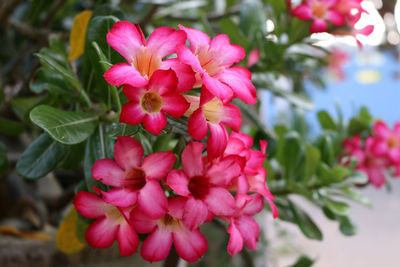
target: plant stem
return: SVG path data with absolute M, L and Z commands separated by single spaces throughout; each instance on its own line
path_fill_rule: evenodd
M 163 266 L 164 267 L 174 267 L 178 266 L 179 260 L 180 259 L 174 247 L 175 246 L 172 246 L 169 254 L 166 260 L 164 261 Z

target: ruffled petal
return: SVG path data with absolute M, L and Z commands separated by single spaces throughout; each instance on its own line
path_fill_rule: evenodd
M 147 216 L 153 219 L 157 219 L 162 217 L 167 213 L 168 209 L 167 205 L 168 205 L 167 199 L 163 190 L 158 182 L 153 180 L 149 180 L 146 184 L 140 191 L 138 198 L 138 206 L 141 211 Z
M 172 170 L 168 175 L 166 184 L 172 188 L 176 193 L 182 196 L 189 196 L 190 194 L 188 187 L 189 183 L 189 179 L 188 179 L 183 171 L 179 170 Z
M 124 188 L 114 188 L 102 193 L 104 201 L 115 206 L 122 207 L 127 207 L 131 206 L 135 204 L 137 200 L 137 192 L 128 187 Z
M 166 115 L 162 112 L 159 112 L 155 113 L 147 113 L 143 120 L 143 125 L 146 130 L 147 131 L 156 135 L 159 135 L 162 129 L 166 126 L 167 122 L 167 120 Z
M 222 66 L 228 67 L 235 63 L 240 62 L 245 56 L 245 51 L 240 45 L 231 44 L 228 36 L 224 34 L 219 34 L 211 41 L 210 48 L 213 54 L 213 57 L 220 62 Z
M 142 258 L 150 262 L 159 261 L 165 259 L 168 255 L 170 251 L 172 244 L 173 239 L 171 233 L 165 229 L 158 228 L 148 236 L 144 241 L 141 247 L 141 254 Z
M 230 236 L 227 249 L 229 254 L 232 256 L 241 251 L 243 247 L 243 239 L 238 229 L 233 222 L 232 222 L 227 229 L 227 233 L 228 232 Z
M 74 196 L 74 200 L 73 203 L 77 211 L 83 216 L 90 219 L 96 219 L 105 216 L 110 207 L 107 203 L 106 203 L 97 195 L 93 193 L 84 191 L 80 191 Z
M 250 216 L 253 216 L 261 211 L 264 207 L 264 201 L 263 197 L 259 194 L 255 194 L 251 195 L 246 195 L 246 202 L 242 209 L 243 214 Z M 241 197 L 241 195 L 240 195 L 236 198 Z
M 202 108 L 199 108 L 193 112 L 189 118 L 188 123 L 188 131 L 190 135 L 191 136 L 195 139 L 197 140 L 201 140 L 205 138 L 207 134 L 208 131 L 207 122 L 203 112 Z
M 124 173 L 120 166 L 112 160 L 110 159 L 101 159 L 96 161 L 92 168 L 92 174 L 94 179 L 102 181 L 104 184 L 112 186 L 119 187 L 124 185 Z
M 150 218 L 142 213 L 139 209 L 135 208 L 136 209 L 133 209 L 130 215 L 131 221 L 134 227 L 137 232 L 143 234 L 152 232 L 157 225 L 157 220 L 153 219 Z
M 127 21 L 120 21 L 115 23 L 114 23 L 113 27 L 107 35 L 107 40 L 108 44 L 112 47 L 126 59 L 128 63 L 131 63 L 133 58 L 137 51 L 141 46 L 145 46 L 145 42 L 142 31 L 138 25 L 134 25 Z
M 207 148 L 208 158 L 211 159 L 217 158 L 223 154 L 227 145 L 228 135 L 229 135 L 227 131 L 226 127 L 220 124 L 214 124 L 210 123 L 209 126 L 211 134 L 209 138 L 208 136 L 207 143 Z
M 177 47 L 177 55 L 180 61 L 181 62 L 190 66 L 191 66 L 193 70 L 199 73 L 203 73 L 204 71 L 200 64 L 198 57 L 194 55 L 192 51 L 186 46 L 185 45 L 181 45 Z
M 162 58 L 168 55 L 176 52 L 176 47 L 179 45 L 184 45 L 186 40 L 186 36 L 185 32 L 168 27 L 157 27 L 151 34 L 148 39 L 147 43 L 147 47 L 156 53 Z
M 235 210 L 235 200 L 228 190 L 224 188 L 220 187 L 210 187 L 207 195 L 204 200 L 208 207 L 211 212 L 218 216 L 229 216 L 233 214 Z
M 315 19 L 310 26 L 310 29 L 311 33 L 315 33 L 324 32 L 328 29 L 328 27 L 327 23 L 323 20 L 319 19 Z
M 119 244 L 119 249 L 122 256 L 129 256 L 136 252 L 139 245 L 139 239 L 137 234 L 134 228 L 129 223 L 125 222 L 125 223 L 120 224 L 117 235 L 117 240 Z
M 179 118 L 183 116 L 188 109 L 189 109 L 190 105 L 183 96 L 177 93 L 171 93 L 162 96 L 163 102 L 162 106 L 162 110 L 170 116 L 177 118 Z
M 186 227 L 191 230 L 198 228 L 201 224 L 205 222 L 208 216 L 208 209 L 204 202 L 201 200 L 196 199 L 192 197 L 190 198 L 189 198 L 185 204 L 183 219 L 183 222 Z
M 238 177 L 242 170 L 241 166 L 238 161 L 241 158 L 235 155 L 225 157 L 221 160 L 213 164 L 207 171 L 207 176 L 211 184 L 224 187 L 228 186 L 232 181 L 233 179 Z
M 134 169 L 139 167 L 141 162 L 143 158 L 143 149 L 141 145 L 138 141 L 133 138 L 126 136 L 117 136 L 117 142 L 114 148 L 114 157 L 117 164 L 126 170 Z
M 258 224 L 252 217 L 248 216 L 240 216 L 242 217 L 235 218 L 235 224 L 240 232 L 243 239 L 244 243 L 248 248 L 253 250 L 257 250 L 257 246 L 256 243 L 258 242 L 260 231 L 259 225 Z
M 207 241 L 203 234 L 197 229 L 190 231 L 182 227 L 178 231 L 173 232 L 173 239 L 174 245 L 179 256 L 186 261 L 191 262 L 195 262 L 207 251 L 208 247 Z
M 85 234 L 85 238 L 88 244 L 93 247 L 98 248 L 105 248 L 110 247 L 113 243 L 116 237 L 119 225 L 110 219 L 105 217 L 97 220 L 92 223 L 87 229 Z
M 202 78 L 203 83 L 212 94 L 220 99 L 224 102 L 228 102 L 233 98 L 233 94 L 232 90 L 228 85 L 223 82 L 217 79 L 219 78 L 210 77 L 207 73 L 203 73 Z
M 175 70 L 176 75 L 178 78 L 178 84 L 176 88 L 177 93 L 183 93 L 188 91 L 192 89 L 196 81 L 195 74 L 193 71 L 192 67 L 186 64 L 180 62 L 178 58 L 173 58 L 162 61 L 160 68 L 161 69 L 169 69 L 171 68 L 174 72 Z
M 153 153 L 144 158 L 143 162 L 142 167 L 146 174 L 146 178 L 157 179 L 159 179 L 166 178 L 168 173 L 172 168 L 175 162 L 176 158 L 174 154 L 170 151 L 166 152 L 159 152 Z
M 204 165 L 202 158 L 202 153 L 204 148 L 204 144 L 199 142 L 195 142 L 191 141 L 187 146 L 182 153 L 182 166 L 185 173 L 188 177 L 189 178 L 203 175 Z
M 196 51 L 203 48 L 208 48 L 208 47 L 210 43 L 210 38 L 207 34 L 196 29 L 191 28 L 182 26 L 183 25 L 178 25 L 179 28 L 185 32 L 189 41 L 192 51 Z
M 158 70 L 153 73 L 151 77 L 148 85 L 147 88 L 158 93 L 162 96 L 162 95 L 167 93 L 174 92 L 178 83 L 178 79 L 174 71 L 170 69 L 166 70 Z
M 124 84 L 128 84 L 134 87 L 141 87 L 145 86 L 148 82 L 148 80 L 142 76 L 141 75 L 135 68 L 128 64 L 124 63 L 119 63 L 115 64 L 103 74 L 104 78 L 108 83 L 113 85 L 120 86 Z
M 240 131 L 241 123 L 241 113 L 238 107 L 234 105 L 229 104 L 225 104 L 223 107 L 223 113 L 221 118 L 221 122 L 227 125 L 234 131 Z
M 139 125 L 143 120 L 146 114 L 143 110 L 139 103 L 140 102 L 126 102 L 122 107 L 121 113 L 120 116 L 120 122 L 132 125 Z

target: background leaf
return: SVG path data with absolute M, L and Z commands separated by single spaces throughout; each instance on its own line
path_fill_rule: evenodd
M 92 11 L 88 10 L 86 10 L 81 12 L 75 16 L 71 30 L 70 37 L 70 49 L 68 59 L 70 61 L 72 61 L 76 59 L 83 54 L 86 36 L 86 32 L 88 23 L 90 18 L 92 15 Z

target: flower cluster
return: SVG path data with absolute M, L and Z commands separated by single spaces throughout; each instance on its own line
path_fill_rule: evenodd
M 364 143 L 363 143 L 361 138 L 357 135 L 350 139 L 346 139 L 343 144 L 345 151 L 346 149 L 347 154 L 357 159 L 357 169 L 366 173 L 370 181 L 375 187 L 379 188 L 385 184 L 385 170 L 392 171 L 393 176 L 400 176 L 400 123 L 396 123 L 393 130 L 390 130 L 388 126 L 382 121 L 377 121 L 373 127 L 373 135 L 367 137 Z
M 260 227 L 253 217 L 263 209 L 265 199 L 268 203 L 275 218 L 279 214 L 273 202 L 274 198 L 266 184 L 266 171 L 263 165 L 266 155 L 267 141 L 260 141 L 260 150 L 254 150 L 252 137 L 240 132 L 241 122 L 241 111 L 230 102 L 236 97 L 249 104 L 256 103 L 256 91 L 251 81 L 251 73 L 245 68 L 233 65 L 245 57 L 244 48 L 230 43 L 226 35 L 221 34 L 212 39 L 203 32 L 179 25 L 180 31 L 167 27 L 161 27 L 155 30 L 146 41 L 139 26 L 123 21 L 116 23 L 107 35 L 107 42 L 126 59 L 127 63 L 114 64 L 103 76 L 108 83 L 123 87 L 123 92 L 129 101 L 122 106 L 120 121 L 134 125 L 142 124 L 149 133 L 159 134 L 167 123 L 167 115 L 176 118 L 187 117 L 188 133 L 194 140 L 190 141 L 180 156 L 183 168 L 172 169 L 177 158 L 171 151 L 153 153 L 145 157 L 141 144 L 135 138 L 124 136 L 118 137 L 114 150 L 114 159 L 97 160 L 92 169 L 93 178 L 100 181 L 111 189 L 105 191 L 95 188 L 95 193 L 82 191 L 75 196 L 74 204 L 78 212 L 85 217 L 95 220 L 89 227 L 85 235 L 86 240 L 92 247 L 107 248 L 117 239 L 121 255 L 135 254 L 140 242 L 137 234 L 148 234 L 141 247 L 141 256 L 150 262 L 163 260 L 167 257 L 173 244 L 179 256 L 190 262 L 197 261 L 207 250 L 207 241 L 199 229 L 201 225 L 215 219 L 225 221 L 230 238 L 227 249 L 231 255 L 238 253 L 245 244 L 250 249 L 257 249 Z M 184 44 L 189 40 L 190 48 Z M 206 144 L 196 141 L 206 140 Z M 169 56 L 176 54 L 175 58 Z
M 328 29 L 328 22 L 337 27 L 342 27 L 331 31 L 334 34 L 342 34 L 351 35 L 356 38 L 357 34 L 367 35 L 371 34 L 374 28 L 371 24 L 362 29 L 356 30 L 354 27 L 361 17 L 362 13 L 368 13 L 363 9 L 361 4 L 364 0 L 304 0 L 301 4 L 292 9 L 292 14 L 298 18 L 305 21 L 312 20 L 310 27 L 311 33 L 326 32 Z

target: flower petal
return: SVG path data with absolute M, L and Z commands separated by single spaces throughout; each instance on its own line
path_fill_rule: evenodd
M 330 10 L 327 12 L 326 19 L 329 21 L 333 24 L 337 26 L 342 26 L 346 21 L 345 16 L 341 13 L 335 10 Z
M 162 61 L 160 68 L 161 69 L 169 69 L 171 68 L 175 72 L 178 79 L 178 84 L 175 90 L 179 93 L 183 93 L 188 91 L 192 89 L 196 81 L 195 74 L 193 71 L 192 67 L 186 64 L 180 62 L 178 58 L 172 58 Z
M 164 229 L 160 228 L 156 228 L 156 230 L 149 235 L 144 241 L 141 247 L 141 254 L 142 258 L 148 261 L 152 262 L 156 261 L 160 261 L 166 258 L 170 251 L 172 244 L 173 239 L 172 238 L 172 234 L 168 231 Z
M 148 39 L 147 43 L 147 47 L 158 54 L 162 58 L 168 55 L 176 52 L 176 47 L 179 45 L 184 45 L 186 40 L 186 36 L 185 32 L 168 27 L 157 27 L 151 34 Z
M 235 210 L 235 201 L 233 197 L 230 193 L 229 191 L 224 188 L 220 187 L 210 187 L 207 195 L 204 200 L 208 207 L 211 212 L 218 216 L 229 216 L 233 214 Z
M 143 234 L 152 232 L 157 225 L 157 220 L 152 219 L 145 215 L 137 208 L 136 208 L 131 211 L 130 217 L 133 225 L 137 232 Z
M 233 93 L 231 88 L 226 84 L 216 78 L 212 77 L 209 76 L 208 73 L 203 73 L 202 76 L 202 80 L 204 84 L 207 88 L 212 94 L 225 102 L 229 102 L 233 97 Z
M 94 179 L 102 181 L 103 183 L 107 185 L 119 187 L 124 185 L 124 173 L 120 166 L 112 160 L 110 159 L 101 159 L 96 161 L 92 168 L 92 174 Z
M 323 20 L 319 19 L 315 19 L 310 26 L 310 32 L 313 33 L 325 32 L 328 28 L 328 27 L 327 23 Z
M 189 109 L 190 105 L 183 96 L 177 93 L 169 93 L 171 94 L 166 94 L 162 96 L 163 101 L 162 110 L 163 111 L 167 113 L 168 115 L 173 117 L 178 118 L 182 117 L 188 109 Z
M 390 136 L 391 132 L 386 123 L 382 121 L 378 121 L 374 124 L 373 129 L 373 130 L 376 136 L 380 138 L 386 139 Z
M 107 35 L 107 40 L 108 44 L 112 47 L 126 59 L 128 63 L 131 63 L 133 58 L 137 51 L 141 46 L 145 46 L 145 42 L 142 31 L 138 25 L 134 25 L 127 21 L 120 21 L 115 23 L 114 23 L 113 27 Z
M 225 104 L 223 107 L 223 113 L 221 118 L 221 122 L 227 125 L 234 131 L 239 131 L 241 126 L 241 113 L 238 107 L 234 105 L 229 104 Z
M 146 184 L 140 191 L 138 198 L 138 208 L 147 216 L 153 219 L 157 219 L 160 218 L 166 214 L 168 210 L 167 206 L 168 204 L 165 194 L 160 185 L 157 181 L 152 180 L 148 180 Z
M 242 217 L 235 218 L 235 224 L 240 232 L 242 237 L 245 244 L 248 248 L 253 250 L 257 250 L 257 246 L 256 244 L 259 238 L 260 230 L 258 223 L 251 217 L 249 216 L 240 216 Z
M 189 178 L 196 176 L 199 176 L 203 175 L 204 164 L 202 158 L 202 153 L 204 148 L 204 144 L 199 142 L 195 142 L 191 141 L 187 146 L 182 153 L 182 166 L 185 173 Z
M 145 86 L 148 82 L 148 80 L 142 76 L 141 75 L 135 68 L 128 64 L 124 63 L 119 63 L 115 64 L 103 74 L 104 78 L 108 83 L 113 85 L 120 86 L 124 84 L 128 84 L 134 87 L 140 87 Z
M 231 44 L 228 36 L 224 34 L 219 34 L 212 39 L 210 46 L 210 51 L 212 48 L 212 52 L 215 59 L 222 63 L 221 65 L 228 67 L 235 63 L 240 62 L 245 56 L 245 51 L 240 45 Z
M 197 140 L 201 140 L 205 138 L 207 134 L 208 131 L 207 122 L 203 112 L 202 108 L 199 108 L 193 112 L 189 118 L 188 123 L 188 131 L 190 135 L 191 136 L 195 139 Z
M 120 116 L 120 122 L 132 125 L 139 125 L 143 120 L 146 114 L 143 110 L 139 103 L 140 102 L 126 102 L 122 107 L 121 113 Z
M 181 62 L 190 66 L 191 66 L 194 71 L 199 73 L 203 73 L 204 71 L 200 64 L 198 57 L 194 55 L 192 51 L 186 46 L 185 45 L 181 45 L 177 47 L 177 55 L 180 61 Z
M 166 70 L 156 70 L 152 75 L 149 81 L 147 88 L 158 93 L 162 96 L 164 94 L 174 92 L 178 83 L 178 79 L 174 71 L 170 69 Z
M 220 124 L 214 124 L 210 123 L 209 126 L 211 134 L 209 138 L 208 136 L 207 143 L 207 149 L 208 157 L 209 159 L 213 159 L 218 157 L 222 155 L 227 145 L 228 134 L 227 130 L 225 126 Z
M 207 251 L 208 247 L 207 241 L 203 234 L 197 229 L 190 231 L 182 227 L 177 231 L 172 234 L 173 236 L 174 245 L 179 256 L 186 261 L 191 262 L 195 262 Z
M 120 224 L 117 235 L 117 240 L 119 244 L 119 248 L 121 256 L 129 256 L 136 252 L 139 245 L 139 239 L 137 234 L 135 230 L 129 223 L 125 222 L 125 223 Z
M 230 236 L 227 248 L 229 254 L 232 256 L 241 251 L 243 247 L 243 239 L 238 229 L 233 222 L 232 222 L 227 229 L 227 231 L 230 235 Z
M 309 20 L 313 18 L 312 12 L 310 7 L 306 5 L 303 4 L 298 6 L 292 11 L 293 15 L 302 20 Z
M 183 218 L 184 212 L 184 208 L 186 203 L 188 199 L 186 197 L 180 196 L 176 196 L 178 197 L 169 198 L 168 201 L 168 213 L 173 217 L 179 220 L 182 220 Z
M 137 192 L 128 187 L 124 188 L 114 188 L 102 193 L 104 201 L 115 206 L 122 207 L 127 207 L 131 206 L 135 204 L 137 200 Z
M 204 202 L 201 200 L 190 197 L 185 204 L 183 219 L 183 222 L 186 227 L 191 230 L 198 228 L 201 224 L 205 222 L 208 216 L 208 209 Z
M 189 183 L 189 179 L 188 179 L 183 171 L 179 170 L 172 170 L 168 175 L 166 184 L 172 188 L 176 193 L 182 196 L 189 196 L 190 194 L 188 187 Z
M 110 219 L 105 217 L 97 220 L 92 223 L 87 229 L 85 234 L 85 238 L 88 244 L 93 247 L 98 248 L 105 248 L 110 247 L 113 243 L 116 237 L 119 225 Z
M 159 152 L 153 153 L 144 158 L 143 162 L 142 167 L 146 174 L 146 178 L 157 179 L 159 179 L 166 178 L 168 173 L 172 168 L 176 159 L 175 155 L 170 151 L 166 152 Z
M 210 38 L 207 34 L 196 29 L 191 28 L 182 26 L 183 25 L 178 25 L 179 28 L 185 32 L 189 41 L 191 48 L 191 50 L 195 52 L 200 49 L 209 47 L 210 42 Z
M 247 194 L 248 198 L 243 208 L 242 209 L 243 214 L 250 216 L 253 216 L 261 211 L 264 207 L 264 201 L 263 197 L 259 194 L 251 194 L 253 195 L 248 195 Z M 236 197 L 240 197 L 242 195 L 240 195 Z
M 143 149 L 141 145 L 138 141 L 133 138 L 126 136 L 118 136 L 116 144 L 114 148 L 115 153 L 114 154 L 114 158 L 118 165 L 122 167 L 126 170 L 130 170 L 139 167 L 141 162 L 143 158 Z
M 140 102 L 141 97 L 145 94 L 147 90 L 143 87 L 133 87 L 127 84 L 123 86 L 123 92 L 126 97 L 131 101 L 138 103 Z
M 224 187 L 228 186 L 232 181 L 233 179 L 238 177 L 241 173 L 242 169 L 238 161 L 241 158 L 235 155 L 230 155 L 215 163 L 207 170 L 207 175 L 211 184 Z
M 73 203 L 77 211 L 83 216 L 90 219 L 96 219 L 101 217 L 105 215 L 109 209 L 110 206 L 106 203 L 97 195 L 93 193 L 84 191 L 80 191 L 74 196 L 74 200 Z
M 166 115 L 162 112 L 158 112 L 154 113 L 147 113 L 143 120 L 143 125 L 146 130 L 147 131 L 156 135 L 159 135 L 162 129 L 166 126 L 167 122 L 167 120 Z

